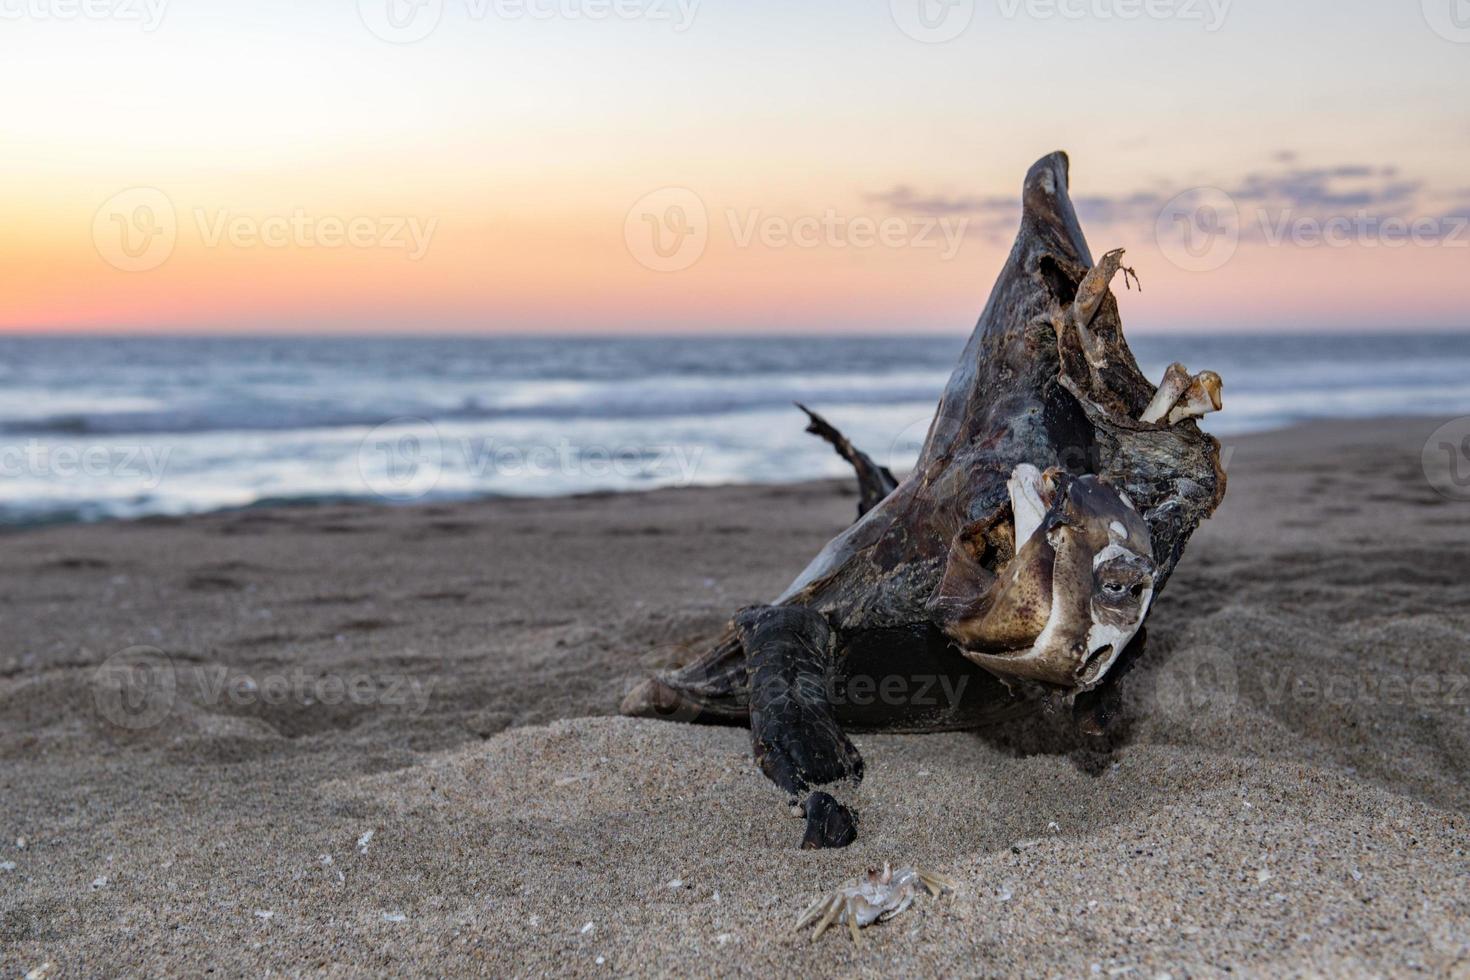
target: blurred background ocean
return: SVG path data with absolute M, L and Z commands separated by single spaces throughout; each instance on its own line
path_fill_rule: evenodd
M 781 483 L 847 474 L 846 464 L 808 434 L 794 400 L 820 411 L 875 457 L 898 470 L 911 466 L 965 337 L 903 337 L 552 339 L 473 338 L 0 338 L 0 524 L 13 525 L 185 513 L 282 502 L 445 499 L 487 495 L 545 495 L 745 482 Z M 1140 364 L 1153 381 L 1173 359 L 1224 377 L 1226 411 L 1207 420 L 1206 428 L 1222 436 L 1277 427 L 1308 418 L 1470 413 L 1470 335 L 1143 337 L 1129 338 Z

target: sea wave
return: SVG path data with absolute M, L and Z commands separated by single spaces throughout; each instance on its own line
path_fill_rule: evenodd
M 847 474 L 845 463 L 806 434 L 796 400 L 822 411 L 860 446 L 896 471 L 911 466 L 963 343 L 963 337 L 827 338 L 602 340 L 458 339 L 0 339 L 0 525 L 180 514 L 284 502 L 461 498 L 491 495 L 542 495 L 746 482 L 782 483 Z M 1313 418 L 1470 413 L 1470 337 L 1401 335 L 1376 337 L 1138 337 L 1131 341 L 1144 373 L 1156 379 L 1174 359 L 1224 376 L 1226 411 L 1208 418 L 1206 428 L 1224 437 Z

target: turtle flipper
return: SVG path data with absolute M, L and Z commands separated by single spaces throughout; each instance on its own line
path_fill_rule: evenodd
M 806 795 L 811 788 L 844 780 L 861 781 L 864 761 L 837 723 L 828 688 L 834 637 L 825 618 L 804 606 L 760 606 L 742 610 L 734 620 L 746 654 L 750 688 L 750 718 L 754 756 L 759 767 L 779 788 L 796 798 Z M 855 838 L 856 815 L 825 793 L 813 793 L 803 807 L 808 823 L 803 848 L 845 846 Z
M 660 672 L 639 682 L 628 691 L 620 704 L 620 714 L 686 723 L 744 725 L 748 719 L 746 656 L 738 634 L 732 629 L 698 659 L 679 669 Z
M 819 437 L 831 444 L 839 455 L 853 466 L 858 478 L 860 498 L 858 508 L 858 517 L 862 516 L 880 503 L 896 489 L 898 482 L 893 473 L 873 460 L 870 456 L 858 449 L 836 428 L 820 415 L 800 403 L 795 403 L 809 418 L 810 422 L 806 431 Z

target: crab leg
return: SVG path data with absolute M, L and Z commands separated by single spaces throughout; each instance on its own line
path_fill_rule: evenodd
M 844 899 L 839 892 L 826 898 L 828 905 L 826 913 L 818 923 L 813 935 L 813 940 L 819 938 L 838 917 L 844 906 Z
M 933 872 L 929 872 L 921 869 L 915 869 L 920 881 L 933 897 L 938 897 L 945 891 L 953 892 L 958 890 L 959 884 L 956 880 L 948 876 Z
M 832 900 L 832 895 L 824 895 L 815 900 L 802 914 L 792 928 L 799 930 L 809 925 L 815 921 Z
M 847 923 L 853 943 L 858 946 L 862 945 L 858 924 L 854 897 L 848 896 L 844 904 Z

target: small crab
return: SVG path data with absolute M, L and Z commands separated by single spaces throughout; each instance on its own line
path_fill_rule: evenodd
M 855 943 L 860 942 L 859 929 L 892 918 L 909 907 L 921 888 L 934 897 L 957 890 L 958 884 L 954 879 L 936 873 L 913 868 L 902 868 L 895 873 L 886 861 L 882 870 L 869 869 L 865 876 L 853 879 L 810 905 L 796 922 L 795 929 L 800 930 L 815 922 L 814 941 L 832 924 L 845 922 Z

